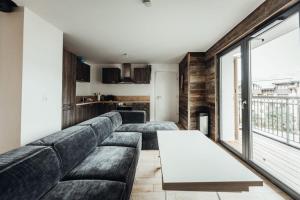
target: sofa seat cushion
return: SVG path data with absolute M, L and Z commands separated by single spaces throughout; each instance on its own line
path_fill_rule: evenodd
M 130 176 L 134 176 L 134 171 L 135 166 L 134 165 L 136 161 L 136 149 L 127 147 L 107 146 L 102 146 L 97 148 L 91 154 L 69 173 L 64 177 L 64 180 L 81 180 L 85 179 L 88 180 L 108 180 L 119 181 L 127 183 L 130 177 Z
M 124 124 L 119 127 L 116 131 L 119 132 L 138 132 L 142 133 L 142 149 L 145 150 L 158 150 L 157 131 L 162 130 L 178 130 L 178 129 L 177 125 L 173 122 L 165 121 L 152 121 L 144 124 L 140 124 L 136 123 L 132 124 Z
M 113 112 L 109 112 L 102 115 L 99 117 L 106 117 L 110 119 L 112 123 L 113 129 L 114 132 L 118 127 L 122 125 L 122 118 L 120 113 L 119 112 L 111 111 Z
M 144 128 L 144 132 L 149 132 L 147 133 L 155 132 L 159 130 L 178 130 L 178 129 L 177 125 L 173 122 L 167 121 L 151 121 L 146 123 Z
M 0 155 L 0 200 L 24 200 L 39 199 L 60 181 L 61 175 L 59 161 L 54 150 L 48 147 L 32 146 L 25 146 Z
M 75 180 L 73 181 L 69 181 L 61 182 L 43 197 L 42 200 L 120 200 L 124 198 L 125 192 L 125 184 L 120 182 L 100 180 L 97 181 L 93 180 Z
M 142 137 L 141 133 L 133 132 L 114 132 L 105 140 L 101 143 L 101 146 L 120 146 L 136 148 L 140 148 L 142 139 Z
M 83 122 L 78 125 L 81 126 L 91 126 L 92 130 L 93 129 L 97 136 L 98 142 L 98 144 L 101 144 L 113 131 L 113 124 L 109 117 L 96 117 L 89 120 Z
M 117 130 L 116 128 L 116 132 L 138 132 L 143 133 L 144 128 L 146 124 L 134 123 L 130 123 L 132 124 L 122 124 Z

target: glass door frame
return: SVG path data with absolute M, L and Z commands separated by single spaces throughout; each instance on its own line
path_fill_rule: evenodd
M 247 159 L 245 156 L 247 151 L 245 145 L 246 143 L 244 135 L 244 126 L 247 115 L 244 114 L 244 109 L 242 109 L 242 153 L 237 150 L 222 140 L 221 141 L 222 135 L 222 130 L 221 132 L 222 122 L 221 116 L 222 116 L 221 112 L 222 108 L 221 101 L 222 103 L 222 93 L 221 95 L 222 88 L 221 79 L 222 81 L 221 66 L 221 58 L 232 51 L 240 47 L 241 51 L 241 69 L 242 83 L 244 79 L 245 70 L 244 72 L 244 60 L 245 62 L 244 56 L 248 54 L 243 51 L 245 43 L 244 42 L 240 42 L 233 45 L 218 55 L 218 68 L 217 72 L 218 76 L 218 100 L 219 98 L 218 105 L 218 113 L 219 111 L 218 118 L 218 122 L 219 128 L 218 126 L 219 134 L 219 142 L 227 148 L 229 149 L 240 157 L 244 158 L 242 159 Z M 244 88 L 243 83 L 242 86 L 242 94 L 241 101 L 243 102 L 245 99 L 245 94 L 244 89 L 248 90 L 248 88 Z
M 299 13 L 299 28 L 300 26 L 300 3 L 298 3 L 291 8 L 276 15 L 270 19 L 263 23 L 257 28 L 252 31 L 243 38 L 227 48 L 223 51 L 217 55 L 217 72 L 216 76 L 217 78 L 216 82 L 217 86 L 217 102 L 218 110 L 217 108 L 218 134 L 218 142 L 227 149 L 232 152 L 241 159 L 252 167 L 261 174 L 270 180 L 274 184 L 290 195 L 293 199 L 300 199 L 300 194 L 295 191 L 282 182 L 264 169 L 259 166 L 251 160 L 252 158 L 252 149 L 253 151 L 252 143 L 251 120 L 251 96 L 252 92 L 251 79 L 252 81 L 251 74 L 250 42 L 253 35 L 263 31 L 266 31 L 274 27 L 272 25 L 278 20 L 284 20 L 294 14 Z M 221 140 L 222 136 L 221 124 L 222 122 L 221 115 L 221 105 L 222 97 L 221 92 L 222 88 L 221 81 L 221 58 L 228 53 L 237 48 L 237 47 L 241 47 L 241 62 L 242 68 L 241 72 L 242 74 L 242 102 L 246 102 L 242 111 L 242 154 L 235 149 Z

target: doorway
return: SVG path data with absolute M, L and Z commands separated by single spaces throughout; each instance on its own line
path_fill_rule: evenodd
M 177 72 L 167 71 L 159 71 L 155 73 L 155 120 L 158 121 L 169 121 L 178 122 L 178 118 L 179 96 L 179 91 L 178 74 Z

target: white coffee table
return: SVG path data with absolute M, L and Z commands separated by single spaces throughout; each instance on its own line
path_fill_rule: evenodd
M 227 152 L 205 136 L 205 135 L 198 131 L 158 131 L 158 140 L 162 173 L 162 184 L 163 190 L 186 191 L 211 191 L 218 192 L 222 191 L 229 192 L 234 192 L 249 191 L 249 186 L 263 186 L 263 180 L 256 175 Z

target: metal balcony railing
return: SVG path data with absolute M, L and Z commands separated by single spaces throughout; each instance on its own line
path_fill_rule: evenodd
M 300 97 L 291 97 L 257 96 L 253 96 L 251 104 L 252 131 L 269 137 L 290 145 L 299 147 L 300 143 Z M 241 109 L 241 103 L 240 101 L 239 109 Z

